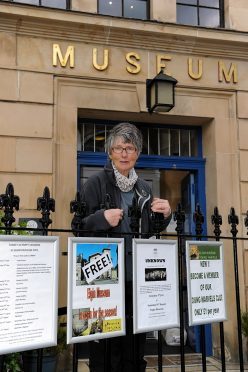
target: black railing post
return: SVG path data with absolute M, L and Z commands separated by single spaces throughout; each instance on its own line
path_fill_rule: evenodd
M 201 211 L 200 206 L 198 203 L 196 206 L 196 209 L 194 213 L 193 218 L 195 225 L 195 230 L 197 238 L 197 240 L 201 240 L 201 238 L 203 230 L 202 226 L 204 222 L 204 217 Z
M 87 212 L 87 207 L 86 202 L 82 200 L 81 195 L 78 191 L 76 194 L 75 200 L 70 201 L 70 213 L 75 213 L 71 222 L 71 226 L 72 230 L 75 230 L 75 234 L 78 238 L 80 236 L 80 232 L 78 231 L 83 228 L 82 221 L 85 216 L 86 216 Z M 73 353 L 72 370 L 73 372 L 77 372 L 78 370 L 78 344 L 74 342 L 73 347 Z
M 4 217 L 2 217 L 2 221 L 4 224 L 6 228 L 11 228 L 12 224 L 16 221 L 13 215 L 14 213 L 14 209 L 18 211 L 19 209 L 19 204 L 20 200 L 19 196 L 14 195 L 14 189 L 13 185 L 10 183 L 6 186 L 6 190 L 5 194 L 1 194 L 0 197 L 0 209 L 4 209 Z M 11 234 L 11 230 L 6 230 L 6 234 L 9 235 Z
M 134 197 L 133 200 L 131 208 L 130 206 L 128 211 L 128 215 L 130 218 L 130 227 L 133 233 L 133 237 L 136 238 L 140 237 L 139 236 L 139 227 L 141 215 L 141 211 L 139 206 L 138 203 L 137 197 Z
M 38 198 L 37 201 L 37 211 L 41 211 L 42 217 L 42 218 L 38 220 L 41 222 L 43 229 L 43 234 L 44 236 L 48 235 L 48 230 L 47 232 L 48 226 L 53 222 L 50 218 L 50 211 L 54 212 L 55 210 L 55 200 L 51 198 L 50 197 L 50 191 L 48 187 L 46 185 L 43 192 L 43 196 Z
M 180 324 L 180 345 L 181 367 L 181 372 L 185 372 L 185 360 L 184 339 L 184 315 L 183 310 L 184 312 L 183 289 L 184 285 L 183 281 L 184 281 L 183 275 L 184 255 L 184 250 L 183 239 L 185 219 L 185 213 L 182 209 L 181 204 L 178 204 L 176 211 L 174 213 L 174 221 L 176 221 L 176 228 L 178 244 L 178 265 L 179 287 L 179 302 Z
M 43 196 L 37 198 L 37 210 L 41 212 L 42 216 L 43 217 L 38 220 L 41 222 L 43 230 L 42 233 L 43 237 L 48 235 L 48 226 L 53 222 L 50 218 L 50 211 L 54 212 L 55 210 L 55 200 L 51 198 L 50 197 L 50 191 L 48 187 L 46 185 L 43 192 Z M 42 372 L 43 348 L 37 350 L 38 354 L 37 361 L 37 372 Z
M 70 203 L 70 213 L 75 213 L 71 222 L 71 226 L 72 230 L 76 230 L 75 233 L 76 236 L 80 236 L 79 230 L 80 230 L 83 228 L 82 223 L 83 218 L 86 216 L 87 212 L 87 207 L 86 202 L 81 199 L 81 196 L 79 192 L 77 192 L 76 195 L 75 200 L 72 200 Z
M 239 224 L 239 220 L 237 215 L 235 214 L 235 210 L 233 207 L 230 209 L 230 213 L 228 216 L 228 222 L 231 226 L 231 230 L 230 231 L 232 235 L 233 244 L 234 266 L 235 279 L 236 301 L 237 320 L 238 334 L 239 356 L 240 367 L 240 371 L 243 372 L 244 370 L 243 353 L 242 340 L 241 319 L 240 297 L 239 284 L 238 260 L 237 247 L 237 232 L 238 234 L 237 225 Z
M 125 304 L 126 302 L 126 314 L 127 332 L 131 332 L 129 333 L 132 334 L 131 338 L 133 342 L 133 359 L 134 363 L 133 365 L 132 372 L 134 372 L 138 371 L 139 357 L 139 351 L 140 347 L 139 342 L 139 336 L 133 334 L 133 316 L 131 308 L 133 308 L 131 306 L 127 306 L 127 305 L 130 300 L 130 298 L 126 297 Z M 129 208 L 128 211 L 128 215 L 130 218 L 130 227 L 133 234 L 133 238 L 139 238 L 139 230 L 141 214 L 141 210 L 138 204 L 137 196 L 135 195 L 133 199 L 132 204 Z M 126 289 L 128 285 L 127 279 L 127 275 L 126 276 Z M 125 265 L 126 273 L 127 273 L 127 265 L 125 261 Z M 128 295 L 129 290 L 125 292 Z M 133 298 L 132 300 L 132 305 L 133 303 Z
M 219 211 L 217 207 L 216 208 L 215 206 L 213 215 L 211 217 L 211 221 L 214 226 L 214 233 L 216 238 L 216 242 L 220 240 L 221 231 L 220 227 L 222 224 L 222 217 L 219 213 Z M 226 372 L 225 353 L 224 332 L 224 326 L 223 322 L 220 322 L 219 324 L 220 340 L 221 354 L 222 372 Z
M 201 238 L 203 230 L 202 226 L 204 222 L 204 217 L 201 211 L 199 203 L 198 205 L 197 203 L 196 208 L 193 217 L 195 224 L 196 238 L 197 240 L 201 240 Z M 203 372 L 206 372 L 206 351 L 205 332 L 205 325 L 201 325 L 200 328 L 201 351 L 202 353 L 202 364 Z
M 111 344 L 109 339 L 107 338 L 105 339 L 104 340 L 104 371 L 102 372 L 107 372 L 111 371 Z M 105 196 L 104 203 L 99 207 L 106 210 L 116 208 L 112 200 L 112 199 L 111 195 L 107 193 Z M 106 236 L 108 237 L 108 233 Z
M 160 239 L 161 224 L 164 220 L 164 215 L 161 213 L 152 212 L 152 226 L 153 234 L 155 234 L 156 238 L 156 239 Z M 163 366 L 163 361 L 162 342 L 163 342 L 162 337 L 162 333 L 160 329 L 158 332 L 158 372 L 162 372 Z
M 4 224 L 6 228 L 11 228 L 12 224 L 16 221 L 13 215 L 14 213 L 14 209 L 18 211 L 19 209 L 19 204 L 20 200 L 18 196 L 14 195 L 14 189 L 13 184 L 9 183 L 6 188 L 6 190 L 5 194 L 1 194 L 0 197 L 0 209 L 3 209 L 4 213 L 4 215 L 1 220 Z M 3 355 L 1 359 L 0 366 L 0 371 L 2 372 L 4 367 L 4 365 L 5 355 Z M 6 230 L 4 234 L 9 235 L 11 234 L 11 230 Z
M 3 370 L 4 366 L 5 355 L 0 355 L 0 372 L 4 372 L 4 368 Z
M 247 210 L 245 219 L 244 220 L 245 227 L 248 228 L 248 210 Z M 248 236 L 248 231 L 247 234 Z

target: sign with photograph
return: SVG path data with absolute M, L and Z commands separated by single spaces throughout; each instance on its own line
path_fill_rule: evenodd
M 68 243 L 68 280 L 67 339 L 68 343 L 75 343 L 118 336 L 125 334 L 124 271 L 124 239 L 92 238 L 69 238 Z
M 14 352 L 53 346 L 57 344 L 57 319 L 58 297 L 58 260 L 59 254 L 58 237 L 42 236 L 37 237 L 29 236 L 6 235 L 0 237 L 0 354 L 5 354 Z
M 224 279 L 223 248 L 223 242 L 187 241 L 186 244 L 187 279 L 188 299 L 189 325 L 193 325 L 206 324 L 216 322 L 220 322 L 226 320 L 225 286 Z
M 173 240 L 137 239 L 133 239 L 133 302 L 134 306 L 133 315 L 133 325 L 134 333 L 146 332 L 165 329 L 179 326 L 178 279 L 178 264 L 177 241 Z

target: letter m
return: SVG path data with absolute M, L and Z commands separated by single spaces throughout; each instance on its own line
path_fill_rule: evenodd
M 74 68 L 74 46 L 68 46 L 64 57 L 63 58 L 62 53 L 59 44 L 53 44 L 53 66 L 57 67 L 59 58 L 60 65 L 65 68 L 69 59 L 69 62 L 70 68 Z
M 223 80 L 223 75 L 226 82 L 230 83 L 232 76 L 233 78 L 233 83 L 237 83 L 238 79 L 237 68 L 236 64 L 232 63 L 231 64 L 228 72 L 224 62 L 223 61 L 219 61 L 219 81 L 222 82 Z

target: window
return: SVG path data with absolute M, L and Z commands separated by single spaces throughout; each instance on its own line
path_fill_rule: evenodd
M 98 0 L 98 12 L 99 14 L 115 16 L 128 18 L 143 19 L 148 19 L 148 14 L 149 14 L 148 10 L 149 0 Z
M 223 8 L 223 0 L 177 0 L 177 23 L 182 24 L 197 26 L 211 27 L 214 28 L 220 27 L 224 27 Z
M 195 157 L 199 156 L 198 139 L 199 128 L 178 128 L 160 127 L 151 125 L 153 126 L 139 126 L 143 136 L 143 146 L 142 155 L 152 155 L 188 157 Z M 108 133 L 112 126 L 112 125 L 105 122 L 98 121 L 94 122 L 95 121 L 80 120 L 78 126 L 78 151 L 105 152 L 105 144 Z
M 55 8 L 64 9 L 70 9 L 70 0 L 9 0 L 12 2 L 26 4 L 40 6 Z

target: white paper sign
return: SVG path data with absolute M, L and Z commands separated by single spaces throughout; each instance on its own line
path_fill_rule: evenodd
M 124 267 L 124 239 L 92 238 L 69 238 L 68 243 L 68 295 L 67 318 L 67 343 L 73 343 L 84 342 L 104 338 L 120 336 L 125 334 L 125 314 Z
M 178 268 L 177 243 L 176 241 L 148 239 L 133 239 L 133 300 L 134 298 L 133 323 L 134 333 L 138 333 L 147 331 L 160 330 L 179 326 L 178 284 Z
M 189 320 L 189 325 L 195 325 L 212 323 L 226 320 L 225 286 L 223 257 L 223 242 L 186 241 L 187 280 Z
M 18 236 L 10 235 L 8 236 L 0 236 L 0 354 L 39 348 L 56 345 L 57 341 L 57 317 L 58 295 L 58 260 L 59 250 L 57 237 L 44 237 Z

